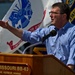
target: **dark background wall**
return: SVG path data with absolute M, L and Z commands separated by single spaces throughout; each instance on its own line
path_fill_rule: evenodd
M 0 20 L 2 20 L 2 19 L 5 15 L 11 6 L 14 0 L 0 0 Z

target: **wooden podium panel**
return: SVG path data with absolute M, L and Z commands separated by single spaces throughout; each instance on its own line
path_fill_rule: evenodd
M 0 75 L 31 75 L 31 68 L 28 64 L 24 63 L 19 63 L 15 62 L 17 63 L 13 62 L 0 62 Z
M 17 64 L 21 63 L 24 64 L 25 63 L 29 64 L 29 65 L 31 68 L 31 75 L 75 75 L 75 73 L 65 65 L 52 55 L 37 55 L 23 54 L 4 54 L 0 53 L 0 62 L 3 62 L 1 63 L 5 62 L 8 63 L 6 62 L 12 63 L 16 63 L 14 64 L 19 63 Z

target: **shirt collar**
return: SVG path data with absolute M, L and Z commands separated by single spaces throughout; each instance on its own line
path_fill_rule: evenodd
M 70 22 L 67 22 L 62 29 L 65 30 L 67 30 L 70 26 Z
M 68 22 L 63 26 L 65 27 L 63 27 L 60 29 L 59 29 L 54 26 L 54 29 L 57 31 L 62 30 L 66 30 L 73 25 L 69 22 Z
M 73 25 L 70 24 L 70 22 L 68 22 L 64 25 L 65 26 L 60 29 L 56 28 L 57 27 L 53 28 L 57 31 L 60 30 L 66 30 Z

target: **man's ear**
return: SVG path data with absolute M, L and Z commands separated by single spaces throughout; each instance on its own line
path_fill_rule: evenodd
M 65 14 L 64 13 L 62 18 L 65 20 L 67 19 L 67 15 Z

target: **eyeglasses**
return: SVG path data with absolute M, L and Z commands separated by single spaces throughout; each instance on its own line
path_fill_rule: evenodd
M 49 12 L 49 16 L 51 14 L 64 14 L 64 13 L 52 12 L 53 11 Z

